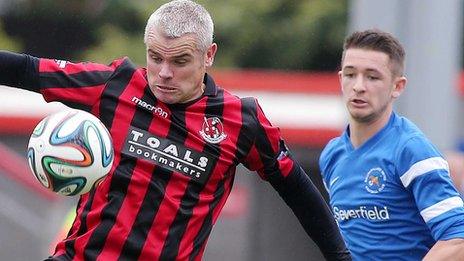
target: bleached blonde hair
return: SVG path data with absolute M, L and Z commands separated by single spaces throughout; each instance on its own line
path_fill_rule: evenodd
M 186 34 L 192 33 L 196 35 L 198 39 L 198 49 L 203 52 L 206 52 L 213 42 L 214 25 L 211 17 L 208 11 L 201 5 L 190 0 L 174 0 L 162 5 L 152 13 L 147 22 L 145 30 L 144 39 L 146 45 L 148 34 L 153 30 L 160 29 L 165 36 L 171 38 L 178 38 Z

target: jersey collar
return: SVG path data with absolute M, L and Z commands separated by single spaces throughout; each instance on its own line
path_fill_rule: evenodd
M 386 132 L 391 129 L 391 128 L 397 121 L 398 116 L 397 115 L 393 110 L 392 113 L 386 125 L 370 138 L 366 141 L 359 147 L 356 150 L 353 146 L 350 139 L 350 133 L 349 124 L 346 128 L 342 136 L 342 138 L 344 141 L 347 147 L 348 151 L 355 151 L 362 152 L 367 149 L 369 148 L 384 136 Z
M 204 79 L 203 81 L 206 87 L 204 93 L 205 96 L 216 96 L 218 91 L 217 88 L 217 87 L 213 79 L 209 74 L 205 73 Z

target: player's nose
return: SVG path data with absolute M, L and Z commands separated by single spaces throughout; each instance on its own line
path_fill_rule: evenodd
M 173 76 L 173 72 L 169 65 L 165 63 L 164 63 L 162 64 L 161 64 L 159 73 L 158 74 L 160 78 L 164 78 L 164 79 L 168 78 L 172 78 Z
M 358 76 L 357 76 L 353 84 L 353 91 L 357 92 L 361 92 L 366 90 L 365 86 L 365 82 L 364 78 L 360 75 Z

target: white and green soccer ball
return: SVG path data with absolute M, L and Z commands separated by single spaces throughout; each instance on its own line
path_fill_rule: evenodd
M 89 113 L 79 110 L 71 109 L 52 114 L 45 118 L 35 127 L 29 141 L 27 152 L 28 162 L 33 174 L 43 186 L 52 191 L 61 195 L 69 196 L 85 194 L 100 183 L 111 169 L 114 157 L 112 141 L 111 137 L 108 131 L 98 118 Z

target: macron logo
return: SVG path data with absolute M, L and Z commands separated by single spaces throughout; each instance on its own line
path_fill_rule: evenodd
M 136 104 L 136 105 L 145 109 L 161 117 L 166 118 L 168 117 L 168 113 L 161 108 L 148 103 L 134 96 L 131 101 Z

